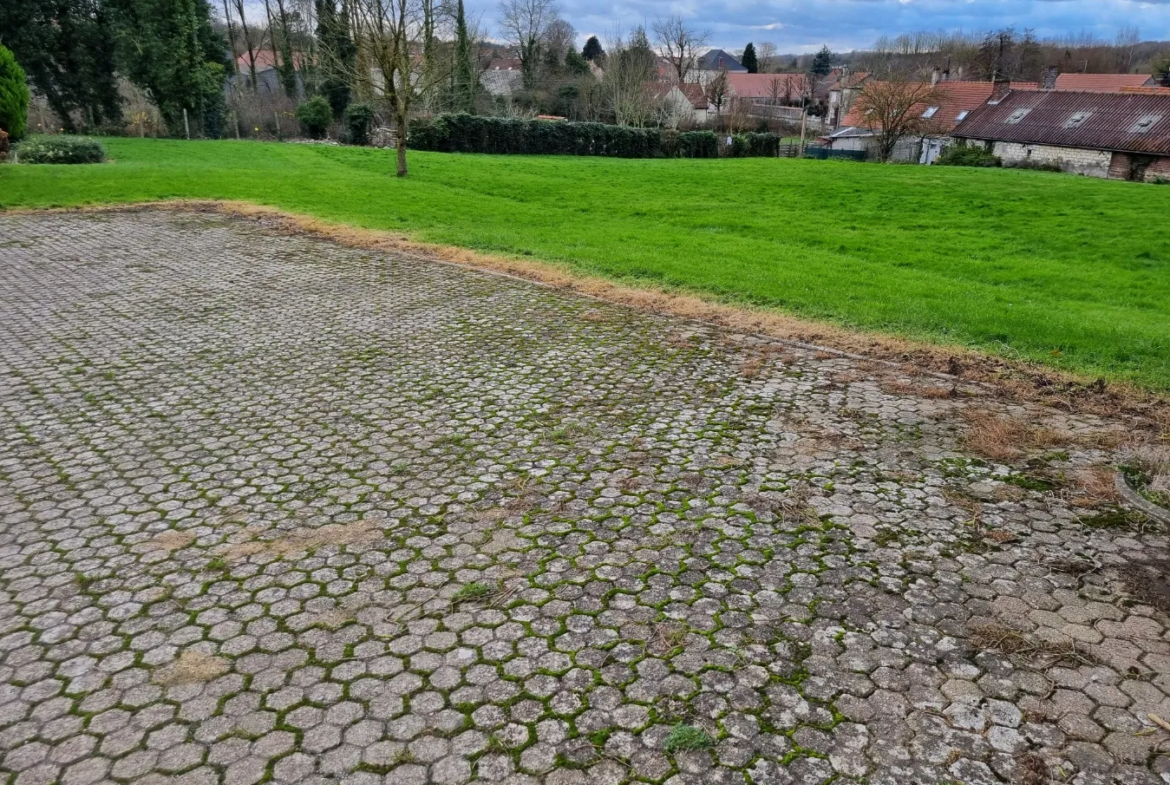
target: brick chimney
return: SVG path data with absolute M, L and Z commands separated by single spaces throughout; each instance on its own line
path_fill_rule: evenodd
M 939 68 L 935 66 L 932 71 L 931 84 L 933 86 L 937 85 L 941 79 L 941 72 Z
M 1056 82 L 1059 71 L 1058 67 L 1053 66 L 1046 67 L 1042 76 L 1040 87 L 1043 90 L 1051 91 L 1056 89 Z
M 999 103 L 1011 92 L 1011 82 L 1009 77 L 997 74 L 993 79 L 993 90 L 988 103 L 995 105 Z

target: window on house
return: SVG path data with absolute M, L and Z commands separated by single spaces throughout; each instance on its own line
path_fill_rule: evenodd
M 939 108 L 937 105 L 929 107 L 923 112 L 922 117 L 928 119 L 934 117 L 937 112 Z
M 956 117 L 956 121 L 962 122 L 967 116 L 971 113 L 967 110 L 962 110 Z
M 1026 108 L 1024 109 L 1017 109 L 1009 116 L 1005 122 L 1008 124 L 1018 124 L 1031 110 Z
M 1162 115 L 1146 115 L 1139 119 L 1130 130 L 1130 133 L 1138 134 L 1147 132 L 1162 119 Z
M 1080 112 L 1077 112 L 1070 116 L 1064 125 L 1064 129 L 1075 129 L 1081 127 L 1088 120 L 1092 113 L 1093 112 L 1084 111 Z

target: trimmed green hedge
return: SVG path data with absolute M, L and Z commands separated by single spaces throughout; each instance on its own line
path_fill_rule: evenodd
M 93 139 L 82 137 L 59 135 L 61 136 L 33 136 L 16 146 L 18 161 L 23 164 L 82 164 L 99 163 L 105 160 L 105 150 L 101 143 Z
M 710 131 L 681 132 L 672 130 L 646 129 L 598 123 L 516 119 L 454 114 L 412 121 L 409 131 L 409 146 L 423 151 L 505 154 L 603 156 L 629 158 L 716 158 L 722 156 L 776 156 L 780 145 L 780 137 L 775 134 L 735 135 L 729 147 L 721 137 Z

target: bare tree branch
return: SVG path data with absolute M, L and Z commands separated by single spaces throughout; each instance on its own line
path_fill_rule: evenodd
M 670 16 L 654 21 L 652 28 L 662 56 L 669 61 L 674 71 L 674 77 L 679 84 L 685 83 L 689 73 L 693 68 L 698 55 L 698 50 L 705 46 L 709 37 L 708 31 L 700 32 L 688 27 L 681 16 Z
M 502 0 L 499 7 L 501 19 L 500 23 L 508 42 L 518 50 L 525 81 L 531 86 L 535 78 L 541 47 L 550 26 L 558 17 L 558 8 L 553 0 Z
M 898 143 L 906 137 L 929 134 L 934 128 L 935 121 L 926 115 L 929 107 L 938 105 L 942 96 L 939 90 L 931 84 L 907 79 L 902 76 L 895 76 L 887 80 L 866 82 L 852 109 L 865 117 L 865 126 L 874 133 L 881 162 L 889 161 Z

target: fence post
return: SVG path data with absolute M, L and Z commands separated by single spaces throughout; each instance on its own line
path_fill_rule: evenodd
M 274 111 L 274 117 L 276 125 L 277 137 L 278 141 L 282 141 L 282 135 L 279 117 L 279 113 L 276 111 Z
M 186 139 L 190 141 L 190 133 L 188 117 L 188 112 L 185 106 L 183 109 L 183 115 Z

